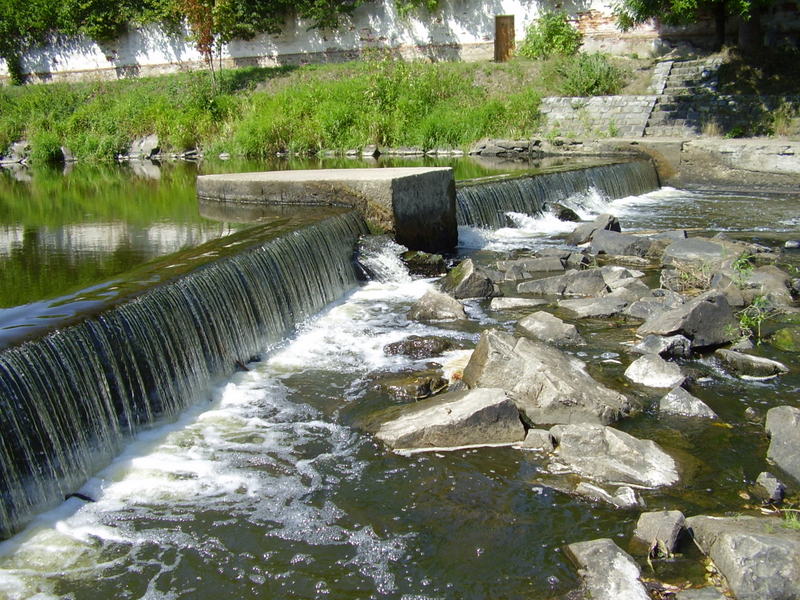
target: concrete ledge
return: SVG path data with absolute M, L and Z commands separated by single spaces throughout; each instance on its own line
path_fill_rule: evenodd
M 369 168 L 279 171 L 199 176 L 197 180 L 197 196 L 204 201 L 266 205 L 349 206 L 358 209 L 368 222 L 394 234 L 398 242 L 412 249 L 439 252 L 452 250 L 457 242 L 455 195 L 455 184 L 451 168 L 412 167 L 408 168 Z

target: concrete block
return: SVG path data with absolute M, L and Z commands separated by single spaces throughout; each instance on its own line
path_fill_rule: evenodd
M 455 195 L 455 184 L 451 168 L 410 167 L 406 168 L 365 168 L 279 171 L 198 176 L 197 181 L 197 195 L 202 200 L 238 204 L 318 206 L 322 205 L 349 206 L 358 209 L 368 221 L 394 234 L 397 241 L 411 249 L 438 252 L 451 250 L 457 242 Z

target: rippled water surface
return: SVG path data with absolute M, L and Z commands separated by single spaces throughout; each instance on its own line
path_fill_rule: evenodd
M 552 598 L 577 586 L 577 576 L 560 549 L 565 543 L 610 536 L 625 548 L 637 515 L 580 500 L 545 487 L 539 482 L 541 463 L 536 454 L 508 448 L 464 450 L 407 456 L 392 454 L 363 431 L 363 423 L 393 402 L 378 384 L 382 373 L 424 368 L 428 361 L 384 355 L 383 346 L 411 335 L 444 334 L 469 347 L 485 327 L 507 327 L 524 314 L 491 312 L 487 302 L 469 301 L 467 310 L 474 324 L 461 330 L 409 322 L 404 313 L 432 284 L 397 271 L 387 281 L 367 283 L 303 324 L 297 336 L 265 351 L 263 359 L 227 381 L 221 381 L 177 421 L 141 434 L 112 465 L 80 490 L 97 502 L 70 499 L 0 546 L 0 596 L 11 598 L 406 598 Z M 681 460 L 685 481 L 672 490 L 644 493 L 649 509 L 680 508 L 688 514 L 745 510 L 746 501 L 738 495 L 765 468 L 766 440 L 761 425 L 744 419 L 744 409 L 751 405 L 761 411 L 799 396 L 800 380 L 796 372 L 772 382 L 754 383 L 731 378 L 708 359 L 685 365 L 706 379 L 691 389 L 720 415 L 725 423 L 690 423 L 660 419 L 650 408 L 660 395 L 628 387 L 621 374 L 632 359 L 621 343 L 633 339 L 634 325 L 591 320 L 577 324 L 590 343 L 580 352 L 595 377 L 640 399 L 646 408 L 642 416 L 618 425 L 636 435 L 656 440 Z M 696 231 L 722 232 L 775 245 L 800 234 L 795 198 L 666 189 L 609 203 L 593 191 L 568 200 L 585 218 L 604 210 L 618 215 L 626 229 L 690 228 Z M 548 236 L 572 227 L 552 219 L 509 215 L 516 227 L 489 232 L 462 227 L 459 251 L 487 264 L 506 252 L 560 243 Z M 701 578 L 702 568 L 692 555 L 658 568 L 675 581 Z M 464 351 L 455 351 L 435 360 L 447 368 L 464 360 Z M 764 347 L 760 352 L 792 364 L 793 358 Z

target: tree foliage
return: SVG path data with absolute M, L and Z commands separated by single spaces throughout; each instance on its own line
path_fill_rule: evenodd
M 519 47 L 518 54 L 527 58 L 537 59 L 546 58 L 552 55 L 560 55 L 567 56 L 574 55 L 578 50 L 582 42 L 582 34 L 571 24 L 567 15 L 562 12 L 545 12 L 542 16 L 530 25 L 526 31 L 526 35 Z
M 21 57 L 34 45 L 44 43 L 52 36 L 81 34 L 97 41 L 108 41 L 118 37 L 128 26 L 159 22 L 174 30 L 182 23 L 188 24 L 198 49 L 209 62 L 216 47 L 236 39 L 250 39 L 260 32 L 279 33 L 291 15 L 310 21 L 312 28 L 333 28 L 338 26 L 342 17 L 349 14 L 365 0 L 0 0 L 0 58 L 6 59 L 13 81 L 19 83 L 23 80 Z M 439 0 L 400 0 L 397 6 L 414 8 L 420 6 L 434 8 Z

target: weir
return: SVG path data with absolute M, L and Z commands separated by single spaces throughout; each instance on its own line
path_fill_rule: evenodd
M 0 538 L 9 536 L 38 513 L 62 501 L 112 458 L 132 435 L 158 420 L 173 417 L 188 405 L 205 396 L 214 380 L 231 375 L 235 367 L 289 334 L 295 324 L 352 288 L 357 282 L 352 256 L 357 237 L 367 231 L 363 218 L 352 212 L 291 232 L 237 247 L 234 254 L 214 260 L 76 324 L 0 352 L 0 494 Z
M 295 325 L 356 285 L 357 278 L 351 255 L 358 237 L 369 230 L 362 216 L 354 212 L 326 218 L 315 208 L 314 224 L 289 218 L 300 209 L 259 209 L 244 214 L 243 219 L 271 217 L 274 221 L 210 243 L 134 274 L 132 281 L 96 290 L 91 298 L 78 297 L 73 314 L 48 314 L 50 334 L 26 325 L 0 353 L 0 537 L 7 537 L 25 525 L 34 515 L 60 502 L 112 459 L 135 433 L 163 419 L 173 418 L 189 405 L 207 396 L 212 383 L 231 374 L 234 368 L 290 334 Z M 611 198 L 637 194 L 659 187 L 654 168 L 649 162 L 636 162 L 469 185 L 458 189 L 458 223 L 488 227 L 505 225 L 504 211 L 539 213 L 549 203 L 594 187 Z M 203 212 L 230 220 L 234 203 L 200 203 Z M 414 219 L 427 219 L 424 209 Z M 71 311 L 63 302 L 59 313 Z M 450 182 L 443 189 L 453 191 Z
M 506 226 L 505 212 L 517 212 L 532 215 L 541 214 L 550 203 L 563 201 L 571 196 L 593 189 L 609 199 L 616 199 L 653 191 L 659 187 L 659 178 L 651 161 L 634 161 L 537 175 L 499 179 L 491 182 L 477 180 L 473 183 L 468 182 L 459 186 L 456 195 L 458 224 L 489 228 L 498 228 Z

